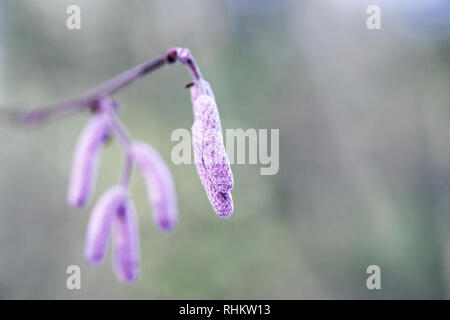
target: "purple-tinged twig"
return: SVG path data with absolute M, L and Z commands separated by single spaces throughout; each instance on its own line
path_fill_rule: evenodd
M 103 83 L 91 90 L 78 96 L 65 100 L 53 103 L 49 105 L 42 105 L 27 111 L 21 111 L 14 108 L 0 107 L 0 115 L 5 117 L 16 123 L 31 125 L 37 125 L 58 117 L 88 108 L 94 110 L 100 101 L 105 97 L 111 96 L 135 81 L 156 70 L 167 64 L 173 64 L 178 60 L 189 67 L 195 83 L 201 79 L 201 74 L 199 69 L 188 49 L 182 48 L 171 48 L 168 52 L 153 60 L 137 66 L 122 73 Z M 177 58 L 181 55 L 180 59 Z

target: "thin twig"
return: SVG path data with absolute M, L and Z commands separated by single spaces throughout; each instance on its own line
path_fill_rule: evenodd
M 125 155 L 125 156 L 122 174 L 121 179 L 121 185 L 127 188 L 129 185 L 131 177 L 133 166 L 133 162 L 127 152 Z
M 110 96 L 137 80 L 167 64 L 171 64 L 179 60 L 188 67 L 194 80 L 199 86 L 200 90 L 203 91 L 201 80 L 202 78 L 200 71 L 188 49 L 182 48 L 171 48 L 168 52 L 149 62 L 139 65 L 120 74 L 89 91 L 73 98 L 46 105 L 34 107 L 29 110 L 19 110 L 12 108 L 0 107 L 0 118 L 4 117 L 16 123 L 30 125 L 35 125 L 42 124 L 47 121 L 74 112 L 90 108 L 93 109 L 98 102 L 105 97 Z

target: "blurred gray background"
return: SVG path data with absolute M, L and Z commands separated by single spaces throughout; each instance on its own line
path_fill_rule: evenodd
M 450 298 L 450 29 L 448 1 L 326 1 L 256 1 L 242 0 L 214 1 L 159 1 L 1 0 L 0 5 L 0 104 L 20 105 L 40 104 L 77 94 L 137 64 L 153 58 L 173 45 L 189 47 L 215 92 L 224 128 L 280 128 L 280 170 L 276 176 L 260 176 L 258 165 L 233 165 L 235 214 L 228 220 L 219 219 L 212 211 L 193 165 L 175 165 L 170 162 L 171 134 L 175 128 L 190 128 L 193 121 L 188 91 L 182 88 L 191 78 L 181 65 L 170 66 L 149 76 L 116 95 L 127 111 L 121 117 L 134 138 L 145 141 L 157 148 L 168 163 L 176 181 L 180 213 L 178 229 L 171 235 L 162 234 L 153 225 L 142 179 L 134 173 L 131 194 L 139 212 L 141 243 L 141 279 L 133 285 L 119 284 L 112 271 L 110 252 L 101 267 L 91 267 L 83 259 L 85 229 L 93 202 L 81 212 L 68 208 L 65 199 L 73 149 L 78 135 L 89 114 L 84 113 L 38 128 L 19 128 L 0 122 L 0 298 L 74 299 L 123 298 L 146 299 L 211 299 L 388 298 Z M 114 141 L 105 149 L 94 200 L 118 179 L 122 160 L 119 147 Z M 73 263 L 82 267 L 82 290 L 66 290 L 66 268 Z M 366 29 L 367 5 L 377 4 L 381 7 L 382 29 L 374 32 Z M 82 30 L 66 29 L 66 7 L 72 3 L 81 6 Z M 366 289 L 367 265 L 380 265 L 382 290 Z

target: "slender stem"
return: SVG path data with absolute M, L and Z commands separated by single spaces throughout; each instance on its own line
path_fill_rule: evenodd
M 199 89 L 201 95 L 205 93 L 205 89 L 202 82 L 203 78 L 200 69 L 195 61 L 195 60 L 190 52 L 190 50 L 186 48 L 175 48 L 171 50 L 176 50 L 178 59 L 184 64 L 186 65 L 191 73 L 192 76 Z
M 132 160 L 129 154 L 130 144 L 131 146 L 132 141 L 128 133 L 120 120 L 113 111 L 111 114 L 111 128 L 114 134 L 122 145 L 124 152 L 125 156 L 122 174 L 121 181 L 121 186 L 128 187 L 131 177 L 132 170 L 133 164 Z
M 94 106 L 96 112 L 101 112 L 105 114 L 108 118 L 108 124 L 110 129 L 114 135 L 118 140 L 122 146 L 124 151 L 125 156 L 125 160 L 123 174 L 121 184 L 126 187 L 129 183 L 132 167 L 132 163 L 131 159 L 129 155 L 129 151 L 132 140 L 116 113 L 119 106 L 117 102 L 108 96 L 106 96 L 97 101 Z
M 89 107 L 91 102 L 89 98 L 85 95 L 81 95 L 81 96 L 59 102 L 49 105 L 39 106 L 32 110 L 26 111 L 17 110 L 12 108 L 0 108 L 0 115 L 5 116 L 15 123 L 24 124 L 40 124 L 52 118 L 56 118 L 63 115 L 83 109 L 83 107 Z
M 32 110 L 24 111 L 17 110 L 14 108 L 0 108 L 0 116 L 5 116 L 15 122 L 28 125 L 33 124 L 41 124 L 48 120 L 77 111 L 83 110 L 89 108 L 93 108 L 100 99 L 114 94 L 135 81 L 167 64 L 171 64 L 179 60 L 188 67 L 194 80 L 198 85 L 201 91 L 204 92 L 203 86 L 201 81 L 202 77 L 199 69 L 188 49 L 182 48 L 171 48 L 168 52 L 149 62 L 137 66 L 120 74 L 89 91 L 76 97 L 61 101 L 48 105 L 39 106 Z
M 129 185 L 132 169 L 133 164 L 131 159 L 129 155 L 129 148 L 132 142 L 132 140 L 129 135 L 122 123 L 113 110 L 110 114 L 111 114 L 111 128 L 114 134 L 122 145 L 125 155 L 124 166 L 121 180 L 121 184 L 125 187 Z
M 128 187 L 130 182 L 133 165 L 132 161 L 128 154 L 126 154 L 125 157 L 124 161 L 124 165 L 121 180 L 121 185 L 125 187 Z
M 167 63 L 167 55 L 165 54 L 152 61 L 137 66 L 120 74 L 109 80 L 105 82 L 96 88 L 92 90 L 91 97 L 92 100 L 98 99 L 104 96 L 108 96 L 113 94 L 117 92 L 124 87 L 130 84 L 136 80 L 156 70 L 163 66 Z
M 114 100 L 108 96 L 106 96 L 96 101 L 96 103 L 92 106 L 94 111 L 99 112 L 105 113 L 108 117 L 108 123 L 111 130 L 115 135 L 121 143 L 126 150 L 131 143 L 131 139 L 125 128 L 122 124 L 116 113 L 117 109 L 119 108 L 119 104 Z
M 202 79 L 202 75 L 198 66 L 195 61 L 195 60 L 190 52 L 190 50 L 186 48 L 176 48 L 178 59 L 184 64 L 188 66 L 188 67 L 191 72 L 193 79 L 198 81 Z
M 123 125 L 119 118 L 114 114 L 112 114 L 111 117 L 111 128 L 113 132 L 125 149 L 127 149 L 130 145 L 132 140 L 131 140 L 130 136 Z

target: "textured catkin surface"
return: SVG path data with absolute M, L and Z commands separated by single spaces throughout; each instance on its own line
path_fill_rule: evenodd
M 113 222 L 119 210 L 127 199 L 128 193 L 126 189 L 122 186 L 115 186 L 103 193 L 103 194 L 97 202 L 90 217 L 87 229 L 85 249 L 85 257 L 87 261 L 95 265 L 96 265 L 102 262 L 108 246 L 111 234 Z
M 121 207 L 115 216 L 114 220 L 113 231 L 114 235 L 113 239 L 114 253 L 114 269 L 118 278 L 124 282 L 133 282 L 137 280 L 139 276 L 140 248 L 139 241 L 139 232 L 138 223 L 135 206 L 128 197 L 123 203 Z
M 157 226 L 161 229 L 168 232 L 173 230 L 177 224 L 178 216 L 177 197 L 175 183 L 171 173 L 167 165 L 159 153 L 147 144 L 143 142 L 134 142 L 130 148 L 130 155 L 143 177 L 146 184 L 148 197 L 152 209 L 153 219 Z
M 195 136 L 201 135 L 202 147 L 202 159 L 212 183 L 215 185 L 218 191 L 225 193 L 232 189 L 234 183 L 230 165 L 224 143 L 220 118 L 217 106 L 213 98 L 206 95 L 202 95 L 196 100 L 194 108 L 195 118 L 199 124 L 199 128 L 195 128 L 201 131 Z
M 194 160 L 198 174 L 213 209 L 219 217 L 229 217 L 233 211 L 233 201 L 230 192 L 234 185 L 233 176 L 223 140 L 221 123 L 218 109 L 215 101 L 213 92 L 208 82 L 202 79 L 202 85 L 204 90 L 204 94 L 200 94 L 200 90 L 196 83 L 191 89 L 191 100 L 193 104 L 194 123 L 191 130 L 194 155 Z
M 109 115 L 101 112 L 92 117 L 86 124 L 81 133 L 76 145 L 73 156 L 73 160 L 67 198 L 68 204 L 74 208 L 83 207 L 90 199 L 94 190 L 96 183 L 101 150 L 110 132 L 109 125 Z

